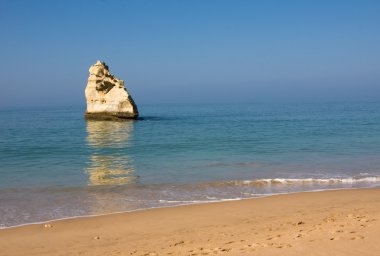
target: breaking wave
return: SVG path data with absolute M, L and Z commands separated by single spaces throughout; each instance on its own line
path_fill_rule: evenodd
M 380 183 L 380 176 L 372 176 L 370 177 L 359 177 L 337 178 L 299 178 L 301 179 L 293 178 L 282 178 L 264 179 L 248 180 L 244 180 L 213 182 L 209 183 L 210 186 L 250 186 L 254 187 L 277 186 L 284 186 L 289 185 L 287 186 L 295 185 L 293 186 L 300 185 L 331 185 L 348 184 L 346 185 L 355 184 L 365 184 Z

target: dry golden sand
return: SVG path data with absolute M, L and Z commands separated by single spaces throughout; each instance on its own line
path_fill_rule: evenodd
M 360 189 L 291 194 L 239 201 L 174 207 L 95 217 L 73 219 L 0 230 L 0 255 L 154 255 L 361 255 L 380 255 L 380 189 Z

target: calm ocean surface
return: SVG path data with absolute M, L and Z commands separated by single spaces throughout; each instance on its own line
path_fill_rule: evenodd
M 326 189 L 380 186 L 380 103 L 334 104 L 245 104 L 239 105 L 139 106 L 142 120 L 121 122 L 103 121 L 86 121 L 83 116 L 84 108 L 67 108 L 0 110 L 0 227 L 4 227 L 68 217 L 100 214 L 182 204 L 255 197 L 269 194 Z

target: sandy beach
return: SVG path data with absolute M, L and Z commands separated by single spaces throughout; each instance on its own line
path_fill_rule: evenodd
M 300 193 L 237 201 L 184 206 L 146 210 L 134 212 L 64 220 L 0 230 L 0 255 L 202 255 L 380 255 L 380 189 L 358 189 Z

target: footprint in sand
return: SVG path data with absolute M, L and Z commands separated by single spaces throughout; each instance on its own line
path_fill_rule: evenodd
M 174 246 L 176 246 L 181 245 L 185 243 L 184 241 L 180 241 L 174 244 Z
M 364 236 L 358 235 L 359 236 L 352 237 L 349 239 L 354 240 L 361 240 L 365 238 Z
M 283 248 L 289 248 L 293 246 L 291 244 L 279 243 L 263 243 L 258 245 L 261 247 L 272 247 L 280 249 Z
M 332 217 L 328 217 L 322 220 L 327 223 L 332 222 L 336 222 L 337 220 L 337 219 Z
M 149 252 L 142 255 L 145 256 L 156 256 L 159 255 L 153 252 Z
M 289 248 L 293 246 L 290 244 L 277 244 L 276 247 L 277 248 L 279 249 L 284 248 Z

